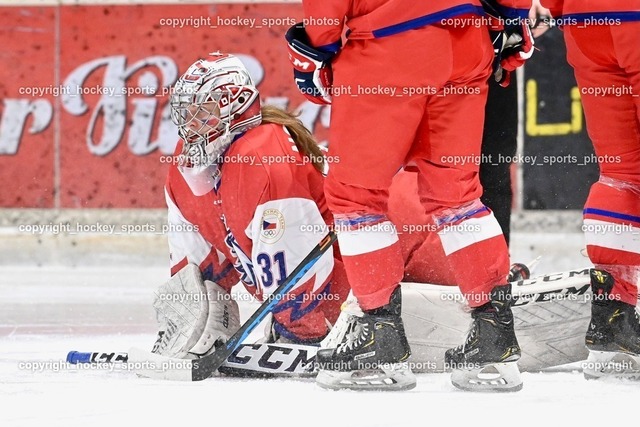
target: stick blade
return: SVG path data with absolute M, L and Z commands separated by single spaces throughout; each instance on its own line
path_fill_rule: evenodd
M 202 381 L 212 376 L 224 363 L 229 353 L 225 351 L 215 351 L 209 355 L 203 357 L 192 361 L 192 366 L 191 375 L 192 381 Z

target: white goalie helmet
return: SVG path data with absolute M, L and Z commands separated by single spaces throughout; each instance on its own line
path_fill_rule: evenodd
M 214 52 L 204 59 L 200 59 L 191 65 L 175 84 L 170 99 L 172 121 L 177 125 L 179 135 L 184 141 L 182 154 L 189 166 L 202 169 L 218 163 L 220 157 L 238 134 L 257 126 L 261 123 L 260 101 L 259 94 L 247 69 L 238 58 L 232 55 Z

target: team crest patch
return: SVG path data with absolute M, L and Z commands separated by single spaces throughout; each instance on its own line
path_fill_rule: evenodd
M 285 229 L 285 220 L 283 214 L 276 209 L 266 209 L 263 214 L 261 221 L 260 240 L 265 243 L 271 244 L 276 242 L 283 236 Z

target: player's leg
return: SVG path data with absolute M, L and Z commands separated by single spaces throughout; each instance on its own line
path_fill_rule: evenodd
M 375 40 L 349 40 L 334 65 L 334 87 L 351 88 L 351 95 L 333 96 L 329 153 L 338 160 L 331 165 L 325 186 L 325 193 L 337 227 L 340 250 L 353 292 L 365 314 L 356 319 L 355 334 L 335 350 L 317 354 L 320 365 L 333 371 L 350 371 L 373 365 L 393 364 L 406 360 L 410 353 L 400 314 L 400 281 L 403 277 L 404 263 L 397 234 L 388 216 L 388 190 L 393 177 L 404 164 L 424 111 L 427 91 L 438 81 L 445 82 L 447 70 L 438 53 L 449 42 L 443 29 L 429 27 Z M 401 377 L 392 379 L 393 387 L 406 388 L 414 386 L 416 381 Z M 330 386 L 327 379 L 322 371 L 318 378 L 320 384 Z
M 494 215 L 479 201 L 482 191 L 478 175 L 484 108 L 487 92 L 486 78 L 490 71 L 491 49 L 479 50 L 477 41 L 480 35 L 487 36 L 479 29 L 470 28 L 466 29 L 452 29 L 454 33 L 465 31 L 477 43 L 472 47 L 463 48 L 463 35 L 455 33 L 454 48 L 459 48 L 459 63 L 454 71 L 449 94 L 431 96 L 427 108 L 428 113 L 422 123 L 419 132 L 423 143 L 417 143 L 412 151 L 412 161 L 420 171 L 418 184 L 420 197 L 423 208 L 438 233 L 449 264 L 456 277 L 456 282 L 467 297 L 471 306 L 476 307 L 487 303 L 492 286 L 505 283 L 509 267 L 509 259 L 505 241 Z
M 449 267 L 472 309 L 473 326 L 464 344 L 446 352 L 446 361 L 455 368 L 452 378 L 454 385 L 464 389 L 487 389 L 518 390 L 522 385 L 515 362 L 521 355 L 513 327 L 513 315 L 511 311 L 511 290 L 506 281 L 509 268 L 508 250 L 500 227 L 493 214 L 479 201 L 482 192 L 478 175 L 484 112 L 492 52 L 488 37 L 483 28 L 451 28 L 452 43 L 455 54 L 450 89 L 431 98 L 427 108 L 428 114 L 421 126 L 420 134 L 426 145 L 417 145 L 413 152 L 413 160 L 420 170 L 419 193 L 425 210 L 438 232 Z M 499 370 L 501 381 L 484 383 L 479 377 L 480 372 L 490 365 Z
M 606 367 L 605 359 L 610 359 L 618 352 L 640 355 L 640 327 L 635 308 L 637 300 L 637 284 L 640 276 L 640 146 L 640 53 L 637 48 L 637 41 L 640 36 L 640 23 L 624 23 L 616 26 L 588 26 L 581 28 L 570 26 L 565 32 L 568 59 L 574 70 L 586 118 L 587 129 L 599 161 L 601 177 L 592 187 L 584 208 L 584 228 L 588 254 L 595 267 L 591 276 L 594 299 L 592 303 L 592 319 L 586 335 L 586 342 L 592 361 L 586 367 Z M 598 376 L 604 373 L 603 369 L 586 369 L 585 375 Z

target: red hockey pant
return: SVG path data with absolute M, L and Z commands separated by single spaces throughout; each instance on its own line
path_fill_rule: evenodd
M 637 282 L 640 277 L 640 51 L 640 21 L 608 26 L 587 25 L 582 27 L 568 26 L 564 29 L 568 61 L 573 66 L 586 118 L 587 130 L 595 149 L 601 174 L 600 181 L 593 185 L 585 205 L 584 216 L 584 229 L 589 257 L 596 267 L 609 271 L 615 277 L 614 294 L 627 303 L 635 305 L 637 300 Z
M 349 40 L 334 63 L 334 94 L 332 104 L 329 153 L 337 160 L 331 164 L 325 188 L 328 203 L 339 227 L 339 243 L 350 284 L 363 309 L 376 308 L 387 303 L 391 293 L 403 276 L 404 265 L 400 244 L 388 218 L 389 187 L 395 174 L 404 166 L 419 169 L 418 188 L 420 203 L 432 226 L 441 231 L 441 242 L 456 280 L 473 307 L 488 301 L 488 291 L 497 284 L 505 281 L 509 266 L 507 247 L 496 219 L 478 200 L 482 191 L 478 176 L 484 109 L 493 51 L 486 29 L 473 27 L 459 28 L 430 26 L 388 37 L 369 40 Z M 442 231 L 446 225 L 462 226 L 452 231 Z M 474 232 L 465 232 L 464 221 Z

